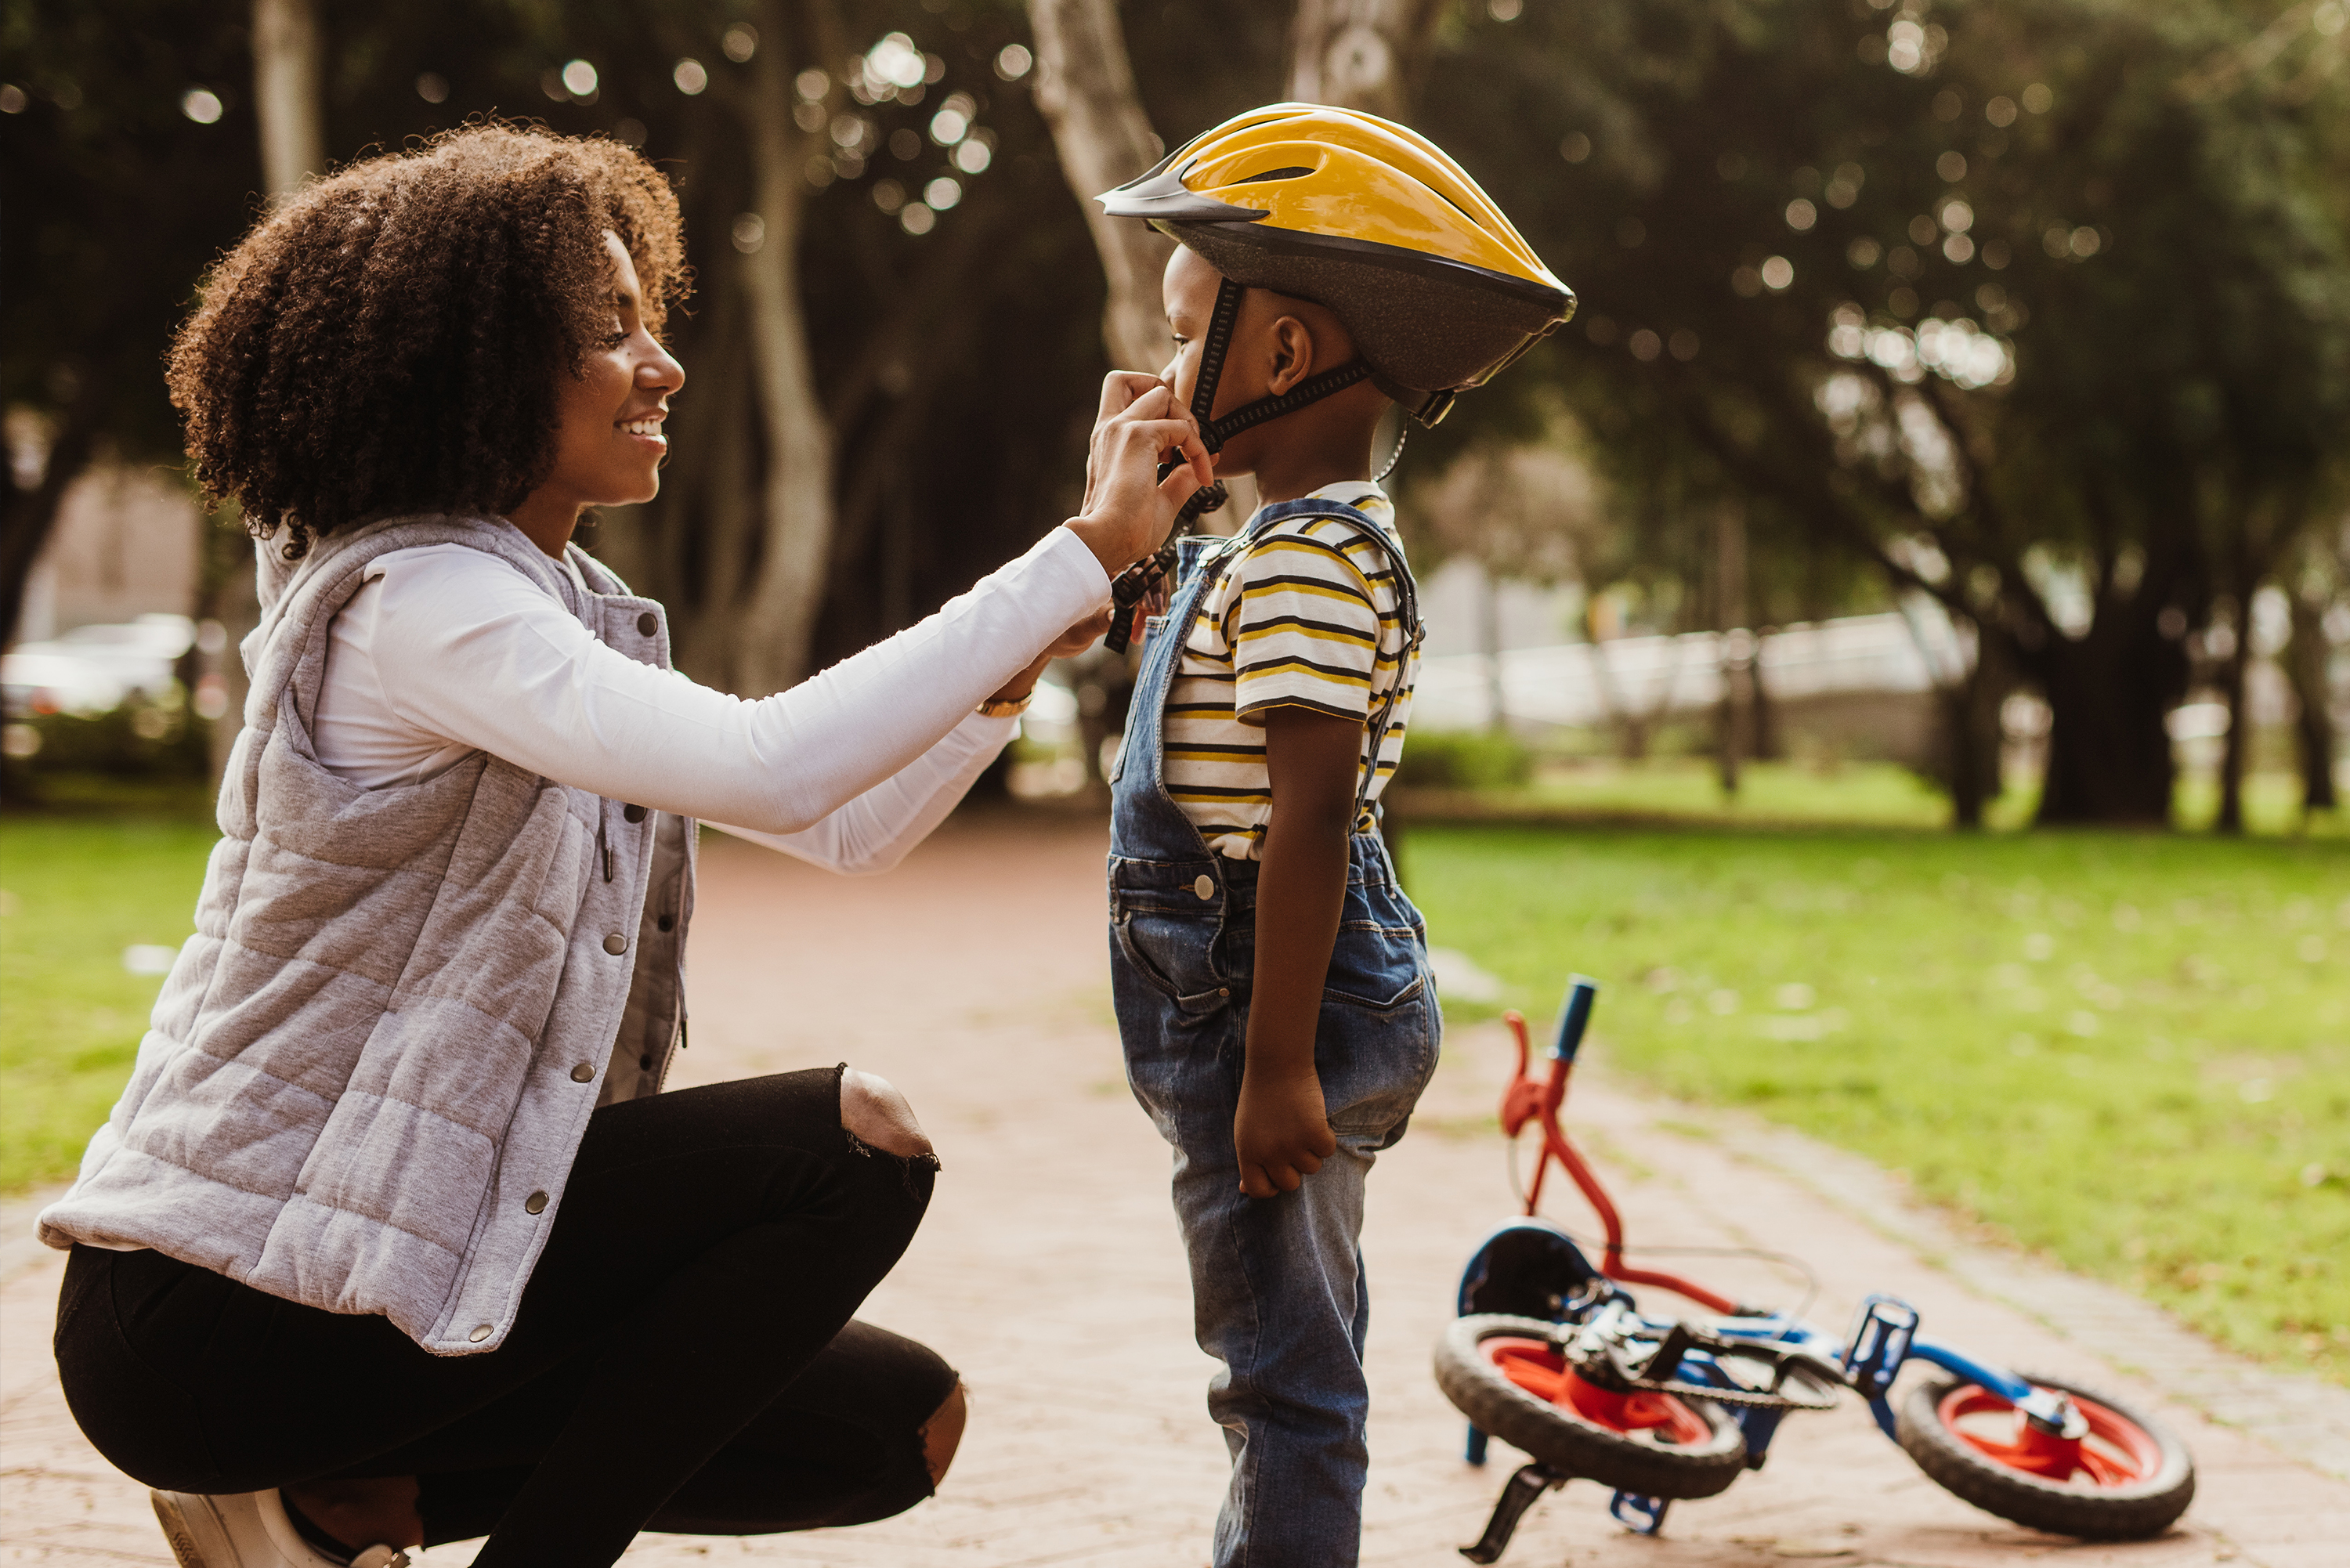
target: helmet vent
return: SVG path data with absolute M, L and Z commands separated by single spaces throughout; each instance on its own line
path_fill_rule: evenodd
M 1291 180 L 1312 174 L 1315 171 L 1311 168 L 1300 166 L 1289 166 L 1264 171 L 1232 182 L 1232 185 L 1238 185 Z

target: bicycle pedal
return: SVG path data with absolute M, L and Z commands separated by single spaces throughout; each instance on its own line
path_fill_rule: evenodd
M 1898 1298 L 1880 1293 L 1866 1297 L 1856 1314 L 1843 1355 L 1844 1378 L 1866 1399 L 1882 1399 L 1888 1392 L 1907 1358 L 1920 1320 L 1917 1310 Z
M 1638 1533 L 1652 1536 L 1659 1534 L 1671 1501 L 1618 1490 L 1610 1497 L 1609 1513 L 1620 1523 Z

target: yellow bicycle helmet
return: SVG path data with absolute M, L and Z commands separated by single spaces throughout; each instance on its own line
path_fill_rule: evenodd
M 1441 150 L 1404 126 L 1350 109 L 1282 102 L 1243 114 L 1187 143 L 1140 177 L 1097 198 L 1110 215 L 1139 217 L 1196 251 L 1231 282 L 1307 299 L 1335 311 L 1351 333 L 1372 379 L 1425 424 L 1438 422 L 1459 390 L 1482 384 L 1572 316 L 1575 301 L 1481 188 Z

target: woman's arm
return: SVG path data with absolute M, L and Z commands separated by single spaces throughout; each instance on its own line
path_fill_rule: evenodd
M 815 863 L 843 875 L 874 875 L 892 868 L 946 817 L 1016 731 L 1016 718 L 968 717 L 912 764 L 797 835 L 774 835 L 715 823 L 723 831 Z M 1107 607 L 1087 620 L 1073 627 L 995 693 L 992 701 L 1025 701 L 1052 659 L 1081 654 L 1106 631 L 1110 613 Z
M 385 701 L 406 724 L 608 797 L 780 836 L 803 832 L 908 767 L 1024 670 L 1071 625 L 1093 614 L 1107 596 L 1107 576 L 1085 542 L 1065 527 L 922 622 L 783 693 L 749 702 L 640 662 L 596 640 L 574 617 L 519 572 L 491 556 L 458 545 L 384 556 L 368 637 Z
M 793 834 L 766 833 L 721 823 L 711 824 L 733 836 L 795 857 L 844 876 L 875 875 L 893 868 L 953 810 L 972 785 L 1017 731 L 1017 719 L 990 719 L 974 713 L 910 765 L 806 828 Z

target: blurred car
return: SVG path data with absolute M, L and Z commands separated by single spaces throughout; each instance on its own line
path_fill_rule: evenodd
M 45 641 L 22 643 L 0 658 L 0 702 L 9 719 L 50 713 L 88 715 L 111 711 L 134 694 L 161 700 L 172 689 L 176 663 L 196 641 L 196 624 L 187 616 L 150 612 L 127 624 L 83 626 Z

